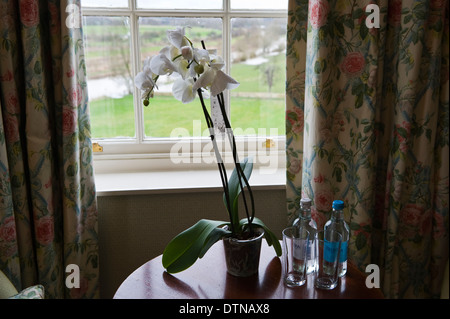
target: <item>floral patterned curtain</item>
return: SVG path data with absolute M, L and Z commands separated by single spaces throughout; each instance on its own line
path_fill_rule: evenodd
M 93 179 L 92 152 L 86 86 L 82 31 L 80 27 L 80 1 L 38 0 L 0 0 L 0 231 L 0 268 L 19 290 L 38 283 L 44 286 L 47 298 L 89 298 L 98 297 L 98 262 L 96 194 Z M 77 267 L 80 275 L 77 281 Z
M 350 227 L 349 259 L 363 271 L 368 264 L 378 264 L 381 272 L 381 288 L 387 298 L 439 298 L 444 267 L 448 259 L 449 241 L 448 217 L 449 213 L 449 72 L 449 33 L 448 0 L 399 0 L 361 1 L 291 0 L 289 6 L 287 62 L 287 108 L 286 112 L 287 144 L 287 205 L 290 216 L 296 211 L 301 196 L 311 197 L 315 205 L 313 216 L 321 228 L 329 217 L 333 199 L 342 199 L 345 203 L 345 218 Z M 366 10 L 368 4 L 375 4 L 379 11 L 379 28 L 375 27 L 377 12 L 373 9 Z

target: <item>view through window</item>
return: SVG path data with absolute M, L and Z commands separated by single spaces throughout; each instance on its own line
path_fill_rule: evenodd
M 207 128 L 198 98 L 189 104 L 183 104 L 175 99 L 171 93 L 172 84 L 176 79 L 173 75 L 161 77 L 158 81 L 158 88 L 148 108 L 143 106 L 138 91 L 134 86 L 134 76 L 141 70 L 142 62 L 149 56 L 155 55 L 168 43 L 165 31 L 186 26 L 186 34 L 198 48 L 204 40 L 208 49 L 216 49 L 226 62 L 226 72 L 239 82 L 240 86 L 228 93 L 226 98 L 232 126 L 236 135 L 253 135 L 263 128 L 268 135 L 271 129 L 279 135 L 285 135 L 285 60 L 287 1 L 254 0 L 206 0 L 191 2 L 173 0 L 169 1 L 123 0 L 82 0 L 83 30 L 85 38 L 85 51 L 93 139 L 134 139 L 147 140 L 170 137 L 174 128 L 186 128 L 193 137 L 201 135 Z M 195 127 L 200 122 L 202 127 Z

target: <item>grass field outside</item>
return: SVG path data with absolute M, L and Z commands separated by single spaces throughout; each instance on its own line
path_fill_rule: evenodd
M 183 128 L 189 131 L 190 136 L 194 136 L 194 121 L 200 121 L 202 125 L 201 132 L 207 129 L 200 103 L 198 99 L 189 104 L 183 104 L 177 101 L 171 96 L 156 96 L 149 107 L 144 107 L 144 120 L 146 137 L 170 137 L 174 128 Z M 278 116 L 285 113 L 285 101 L 281 98 L 264 99 L 256 98 L 232 98 L 230 119 L 235 132 L 258 132 L 258 129 L 266 129 L 268 135 L 271 129 L 277 129 L 279 135 L 284 135 L 285 129 L 284 117 Z M 91 120 L 93 124 L 92 129 L 93 138 L 124 137 L 135 137 L 133 101 L 132 94 L 118 99 L 97 100 L 90 103 Z

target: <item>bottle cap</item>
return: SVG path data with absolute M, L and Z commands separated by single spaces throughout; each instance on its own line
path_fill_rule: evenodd
M 302 207 L 310 208 L 311 206 L 311 199 L 307 198 L 302 198 L 300 201 L 301 208 Z
M 334 200 L 332 205 L 333 209 L 340 210 L 342 210 L 344 207 L 344 202 L 341 200 Z

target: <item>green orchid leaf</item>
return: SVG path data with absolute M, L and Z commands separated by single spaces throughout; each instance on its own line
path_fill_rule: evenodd
M 240 186 L 239 180 L 236 167 L 235 167 L 229 179 L 228 185 L 229 187 L 229 195 L 231 206 L 231 214 L 232 218 L 231 223 L 237 223 L 239 219 L 238 214 L 238 197 L 242 190 Z M 246 158 L 239 164 L 242 169 L 247 180 L 249 180 L 253 169 L 253 163 L 251 158 Z M 226 197 L 224 193 L 223 200 L 226 208 L 227 206 Z M 242 184 L 245 187 L 244 177 L 241 177 Z
M 225 226 L 223 225 L 219 225 L 219 227 L 212 230 L 212 231 L 209 235 L 200 253 L 199 258 L 202 258 L 209 249 L 211 246 L 224 237 L 231 234 L 231 232 L 220 227 Z M 229 225 L 229 223 L 226 224 Z
M 264 237 L 265 238 L 268 245 L 271 246 L 273 245 L 275 251 L 277 256 L 279 257 L 282 255 L 282 251 L 280 243 L 277 237 L 260 219 L 255 217 L 252 222 L 253 227 L 254 226 L 259 226 L 263 228 L 265 232 Z M 247 225 L 249 221 L 245 218 L 240 221 L 241 226 L 242 225 Z
M 163 253 L 162 260 L 163 267 L 170 273 L 174 273 L 182 271 L 188 268 L 198 259 L 201 254 L 203 255 L 211 245 L 209 242 L 218 236 L 216 228 L 227 223 L 222 221 L 217 221 L 202 219 L 194 225 L 182 232 L 172 239 L 166 247 Z

